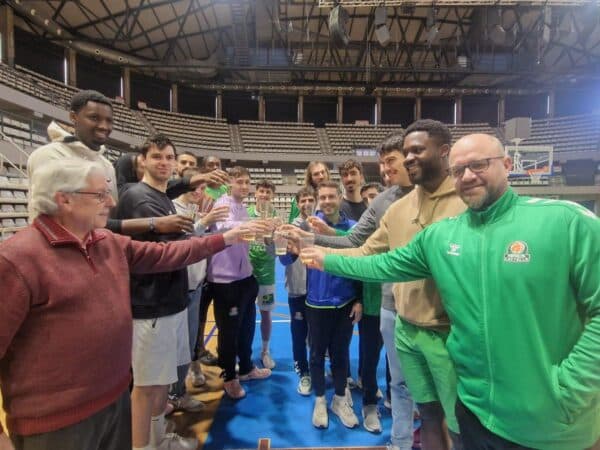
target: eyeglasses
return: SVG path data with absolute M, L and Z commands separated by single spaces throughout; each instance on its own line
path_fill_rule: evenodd
M 81 191 L 76 191 L 72 192 L 73 194 L 88 195 L 95 196 L 97 201 L 100 203 L 104 202 L 111 196 L 111 192 L 110 190 L 107 190 L 99 192 Z
M 470 171 L 474 173 L 481 173 L 485 171 L 489 168 L 490 162 L 492 160 L 499 159 L 503 159 L 505 156 L 496 156 L 498 157 L 493 157 L 472 161 L 466 164 L 462 165 L 456 165 L 449 168 L 450 175 L 454 178 L 461 178 L 464 174 L 467 167 Z

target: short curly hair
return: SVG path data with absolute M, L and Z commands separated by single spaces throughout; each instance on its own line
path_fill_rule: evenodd
M 425 132 L 429 135 L 430 138 L 434 138 L 440 146 L 443 145 L 451 145 L 452 141 L 452 136 L 448 127 L 441 122 L 430 119 L 421 119 L 414 122 L 405 129 L 405 136 L 411 133 L 420 131 Z
M 76 113 L 80 111 L 88 102 L 94 102 L 104 104 L 109 106 L 112 110 L 113 108 L 111 100 L 98 91 L 92 90 L 85 90 L 77 92 L 71 99 L 70 107 L 71 111 Z

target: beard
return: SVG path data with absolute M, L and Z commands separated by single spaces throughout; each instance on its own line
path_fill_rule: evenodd
M 484 191 L 481 195 L 466 193 L 460 193 L 460 197 L 470 209 L 477 211 L 481 211 L 486 209 L 494 203 L 501 197 L 505 190 L 503 187 L 493 189 L 487 186 L 480 186 Z

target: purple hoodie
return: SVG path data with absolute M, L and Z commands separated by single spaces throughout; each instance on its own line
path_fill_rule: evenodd
M 252 267 L 248 257 L 249 245 L 245 243 L 241 243 L 229 246 L 220 252 L 213 255 L 210 259 L 208 266 L 206 279 L 210 282 L 221 283 L 228 283 L 246 278 L 252 275 Z M 215 203 L 213 207 L 227 205 L 230 209 L 229 215 L 226 221 L 217 223 L 214 227 L 217 230 L 226 230 L 237 226 L 249 218 L 246 207 L 242 203 L 238 203 L 230 196 L 226 195 L 219 198 Z

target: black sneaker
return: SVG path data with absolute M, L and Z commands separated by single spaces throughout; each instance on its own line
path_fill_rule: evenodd
M 204 350 L 199 356 L 198 360 L 203 364 L 209 366 L 216 366 L 218 363 L 218 358 L 214 355 L 208 350 Z

